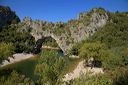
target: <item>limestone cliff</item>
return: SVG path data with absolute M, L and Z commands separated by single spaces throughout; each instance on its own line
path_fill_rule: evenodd
M 64 53 L 68 53 L 67 52 L 73 45 L 74 44 L 81 41 L 86 39 L 90 36 L 94 34 L 98 29 L 104 27 L 108 19 L 108 16 L 105 10 L 97 8 L 95 9 L 93 9 L 89 12 L 81 13 L 78 18 L 79 19 L 73 20 L 68 21 L 68 23 L 64 23 L 60 22 L 56 23 L 49 22 L 37 20 L 33 21 L 31 18 L 27 17 L 26 17 L 22 23 L 24 23 L 24 25 L 25 26 L 21 27 L 25 29 L 29 27 L 31 31 L 30 30 L 31 35 L 35 38 L 36 42 L 37 40 L 43 38 L 41 37 L 46 37 L 50 36 L 54 39 L 55 39 L 59 46 L 62 50 Z

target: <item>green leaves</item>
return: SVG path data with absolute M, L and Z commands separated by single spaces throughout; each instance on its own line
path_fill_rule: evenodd
M 106 75 L 100 75 L 102 74 L 91 76 L 90 77 L 87 73 L 86 75 L 82 75 L 81 77 L 74 80 L 71 85 L 112 85 L 112 80 L 107 77 Z
M 105 48 L 105 45 L 99 42 L 94 42 L 96 43 L 84 43 L 83 45 L 79 50 L 79 56 L 84 58 L 87 59 L 91 58 L 91 57 L 95 59 L 96 60 L 97 59 L 101 59 L 101 55 L 103 54 L 100 54 L 102 50 L 106 49 Z
M 35 74 L 36 73 L 40 75 L 39 83 L 42 84 L 46 84 L 55 85 L 55 84 L 57 81 L 62 70 L 63 70 L 65 63 L 64 59 L 62 58 L 64 57 L 59 56 L 58 52 L 50 50 L 51 51 L 45 50 L 43 50 L 39 60 L 39 65 L 38 63 L 35 70 Z
M 102 62 L 103 67 L 109 69 L 114 69 L 121 66 L 125 66 L 128 65 L 128 54 L 126 49 L 128 48 L 128 37 L 127 39 L 128 33 L 128 26 L 127 21 L 128 23 L 128 18 L 127 13 L 108 13 L 109 17 L 110 22 L 109 20 L 106 25 L 107 26 L 105 26 L 94 34 L 94 35 L 88 38 L 88 40 L 87 40 L 83 43 L 82 44 L 81 48 L 79 50 L 79 55 L 82 57 L 86 58 L 95 57 L 97 59 L 101 60 Z M 101 43 L 96 43 L 99 42 Z M 100 45 L 103 44 L 105 45 Z
M 9 57 L 11 57 L 14 52 L 15 48 L 13 44 L 14 43 L 7 43 L 1 42 L 0 45 L 0 61 L 1 61 L 8 58 Z
M 20 21 L 19 17 L 15 14 L 16 13 L 9 8 L 10 7 L 0 6 L 0 14 L 1 12 L 0 17 L 1 21 L 0 22 L 0 27 L 5 26 L 12 24 L 17 24 L 19 21 L 20 23 Z
M 13 43 L 16 49 L 15 50 L 16 53 L 26 52 L 30 52 L 31 51 L 33 46 L 35 43 L 33 42 L 35 42 L 33 37 L 31 36 L 29 32 L 23 32 L 23 33 L 17 30 L 19 29 L 18 24 L 17 26 L 13 25 L 9 25 L 11 26 L 6 26 L 2 28 L 2 31 L 0 31 L 0 42 L 11 43 Z
M 15 71 L 10 72 L 6 77 L 5 75 L 3 76 L 4 75 L 0 76 L 0 79 L 1 85 L 35 85 L 33 81 L 28 78 L 25 77 L 25 75 L 22 75 Z

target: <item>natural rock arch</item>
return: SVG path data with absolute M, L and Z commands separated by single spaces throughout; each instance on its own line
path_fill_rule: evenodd
M 33 47 L 32 53 L 36 54 L 40 53 L 42 46 L 46 46 L 56 48 L 58 48 L 58 49 L 59 51 L 60 49 L 59 50 L 58 45 L 56 42 L 56 40 L 55 40 L 50 36 L 46 37 L 42 37 L 41 39 L 38 39 Z
M 74 31 L 75 30 L 71 28 L 73 27 L 70 27 L 68 32 L 62 33 L 61 32 L 59 36 L 57 33 L 53 32 L 56 25 L 55 23 L 46 22 L 44 21 L 40 21 L 38 20 L 34 21 L 29 18 L 26 18 L 23 22 L 27 28 L 28 25 L 31 29 L 31 32 L 30 32 L 33 37 L 34 37 L 36 41 L 40 39 L 42 39 L 42 37 L 49 37 L 49 36 L 56 40 L 56 41 L 58 45 L 62 50 L 65 53 L 63 54 L 67 54 L 68 50 L 71 49 L 71 48 L 73 45 L 74 44 L 81 41 L 86 39 L 90 36 L 94 34 L 98 29 L 98 28 L 102 28 L 106 23 L 108 19 L 108 17 L 106 13 L 101 14 L 97 13 L 93 12 L 95 13 L 92 13 L 90 20 L 91 21 L 89 25 L 82 27 L 78 25 L 77 31 L 79 32 L 75 33 Z M 43 29 L 44 25 L 50 26 L 52 28 Z M 65 30 L 64 28 L 63 30 Z M 68 34 L 69 33 L 71 34 Z

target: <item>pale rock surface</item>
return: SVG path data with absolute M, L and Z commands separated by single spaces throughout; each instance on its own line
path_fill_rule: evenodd
M 89 72 L 90 73 L 91 72 L 90 76 L 91 75 L 94 75 L 99 73 L 103 74 L 104 73 L 102 68 L 97 68 L 95 67 L 91 69 L 91 67 L 84 67 L 84 61 L 83 61 L 79 62 L 79 63 L 75 69 L 72 71 L 74 72 L 68 73 L 65 75 L 64 76 L 63 81 L 66 82 L 72 80 L 76 78 L 79 78 L 80 76 L 85 74 Z

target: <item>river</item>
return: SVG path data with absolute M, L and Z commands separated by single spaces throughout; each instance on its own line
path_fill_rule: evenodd
M 19 55 L 21 55 L 14 58 L 12 58 L 17 60 L 9 61 L 12 63 L 8 63 L 10 62 L 4 64 L 0 69 L 13 69 L 19 72 L 24 75 L 25 75 L 34 81 L 38 80 L 39 77 L 36 75 L 34 73 L 35 68 L 38 62 L 39 56 L 35 56 L 31 54 L 25 54 L 21 53 L 23 54 L 18 54 Z M 56 51 L 60 54 L 58 55 L 64 56 L 62 51 Z M 17 55 L 17 54 L 15 54 L 13 55 Z M 22 55 L 24 56 L 21 56 Z M 19 60 L 20 59 L 22 60 Z
M 13 69 L 19 72 L 24 75 L 25 75 L 34 81 L 36 81 L 38 78 L 38 76 L 34 74 L 35 67 L 38 62 L 39 57 L 31 57 L 31 58 L 24 60 L 22 60 L 22 61 L 11 64 L 5 66 L 0 69 Z

